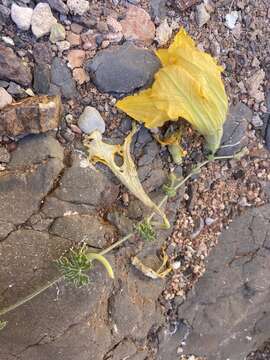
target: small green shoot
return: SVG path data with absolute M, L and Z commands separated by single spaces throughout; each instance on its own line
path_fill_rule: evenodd
M 77 287 L 81 287 L 86 285 L 90 282 L 89 276 L 85 273 L 92 268 L 92 262 L 95 260 L 100 261 L 107 271 L 110 278 L 114 278 L 114 274 L 111 266 L 107 259 L 103 255 L 96 253 L 91 252 L 87 252 L 87 248 L 85 244 L 79 249 L 71 249 L 68 257 L 62 256 L 57 262 L 59 268 L 66 280 L 72 283 Z
M 57 260 L 57 264 L 60 270 L 64 276 L 66 280 L 72 283 L 77 287 L 81 287 L 88 284 L 90 280 L 86 272 L 91 269 L 91 262 L 87 256 L 86 251 L 86 247 L 85 245 L 78 249 L 71 249 L 68 257 L 64 256 Z
M 0 320 L 0 331 L 4 329 L 6 327 L 7 323 L 7 321 L 4 321 Z
M 170 198 L 173 197 L 175 197 L 177 193 L 175 186 L 176 176 L 174 174 L 170 174 L 168 181 L 168 183 L 164 184 L 162 188 L 164 193 Z
M 145 241 L 155 241 L 156 239 L 156 234 L 154 229 L 150 222 L 146 221 L 143 221 L 136 226 L 136 229 L 140 237 Z

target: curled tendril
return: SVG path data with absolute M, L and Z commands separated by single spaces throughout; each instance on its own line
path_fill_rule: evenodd
M 150 222 L 149 222 L 145 220 L 146 221 L 144 221 L 140 223 L 136 226 L 136 230 L 140 237 L 145 241 L 152 241 L 156 240 L 156 234 L 154 229 Z

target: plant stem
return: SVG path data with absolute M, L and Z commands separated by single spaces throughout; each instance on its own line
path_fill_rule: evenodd
M 31 300 L 64 278 L 64 275 L 58 275 L 52 280 L 48 282 L 44 285 L 29 295 L 15 303 L 0 310 L 0 316 L 6 314 Z M 210 159 L 206 160 L 198 165 L 182 180 L 174 186 L 174 189 L 177 190 L 182 186 L 201 168 L 210 162 L 217 160 L 222 160 L 231 159 L 235 156 L 217 156 Z M 97 254 L 105 255 L 135 235 L 135 232 L 133 231 L 100 252 Z M 168 199 L 168 195 L 165 195 L 158 205 L 158 208 L 161 208 Z M 147 219 L 149 223 L 151 221 L 156 212 L 152 212 Z
M 99 253 L 100 255 L 104 255 L 108 253 L 126 241 L 131 238 L 134 234 L 134 232 L 132 232 L 128 234 L 124 237 L 120 239 L 107 248 L 103 250 L 100 252 Z
M 4 308 L 0 310 L 0 316 L 6 314 L 11 311 L 14 310 L 20 306 L 31 300 L 41 293 L 49 288 L 63 278 L 65 277 L 61 275 L 57 275 L 53 280 L 49 281 L 43 286 L 36 290 L 34 292 L 13 304 Z

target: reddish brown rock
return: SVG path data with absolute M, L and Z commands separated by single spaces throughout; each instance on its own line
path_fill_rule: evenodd
M 97 48 L 96 37 L 97 35 L 95 34 L 90 30 L 81 35 L 81 39 L 83 43 L 83 49 L 88 50 L 95 50 Z
M 83 50 L 77 49 L 73 49 L 75 50 L 70 50 L 67 57 L 70 68 L 77 68 L 82 66 L 85 59 L 85 51 Z
M 122 31 L 126 40 L 137 40 L 146 43 L 150 43 L 153 41 L 155 34 L 155 26 L 150 17 L 148 13 L 143 9 L 133 5 L 130 5 L 127 12 L 125 19 L 121 21 Z
M 19 102 L 13 103 L 5 107 L 0 114 L 0 135 L 18 136 L 19 135 L 43 133 L 58 127 L 62 110 L 61 98 L 57 96 L 37 96 L 25 99 Z
M 75 68 L 73 71 L 73 77 L 76 82 L 80 85 L 82 85 L 84 83 L 89 81 L 90 80 L 89 76 L 83 68 Z
M 7 80 L 7 81 L 11 80 L 23 86 L 29 86 L 32 81 L 32 75 L 30 69 L 25 65 L 22 62 L 17 56 L 11 48 L 7 47 L 0 43 L 0 80 Z
M 81 38 L 79 34 L 75 34 L 74 32 L 69 31 L 67 34 L 66 39 L 70 44 L 71 47 L 75 47 L 80 45 L 81 43 Z

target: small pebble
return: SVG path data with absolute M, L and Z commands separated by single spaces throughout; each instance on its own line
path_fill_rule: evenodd
M 64 40 L 65 41 L 60 41 L 56 43 L 58 51 L 61 53 L 64 51 L 68 50 L 69 48 L 70 50 L 70 43 L 68 41 Z
M 31 23 L 32 13 L 33 15 L 33 9 L 27 7 L 23 7 L 19 6 L 15 3 L 12 3 L 11 10 L 11 17 L 13 21 L 17 26 L 20 29 L 25 31 L 29 30 Z
M 235 28 L 236 22 L 238 18 L 238 12 L 236 11 L 232 11 L 231 13 L 227 14 L 225 19 L 226 19 L 225 23 L 226 27 L 227 27 L 232 30 Z
M 10 160 L 10 154 L 6 148 L 4 147 L 0 147 L 0 162 L 3 163 L 8 163 Z
M 58 23 L 54 24 L 53 24 L 52 28 L 51 26 L 50 39 L 49 37 L 51 43 L 54 43 L 65 40 L 66 35 L 64 26 Z
M 84 50 L 76 49 L 72 50 L 70 50 L 67 57 L 69 66 L 71 69 L 76 68 L 78 68 L 82 66 L 86 55 Z
M 251 120 L 252 125 L 256 128 L 259 127 L 263 126 L 264 122 L 263 124 L 263 121 L 257 113 Z
M 2 40 L 7 44 L 13 46 L 15 45 L 13 39 L 9 37 L 5 36 L 2 36 Z
M 196 20 L 199 27 L 201 27 L 207 23 L 210 19 L 210 15 L 207 11 L 204 4 L 202 3 L 196 7 Z
M 13 100 L 11 96 L 4 88 L 0 87 L 0 109 L 2 109 L 6 106 L 12 103 L 12 99 Z
M 73 14 L 82 16 L 85 13 L 89 10 L 89 2 L 85 0 L 67 0 L 67 5 L 70 10 Z
M 81 85 L 89 81 L 90 80 L 89 76 L 83 68 L 75 68 L 73 71 L 73 77 L 76 82 L 80 85 Z
M 50 6 L 46 3 L 38 3 L 34 9 L 31 21 L 31 25 L 33 34 L 38 38 L 50 33 L 52 27 L 57 21 L 55 17 L 53 15 L 51 11 Z
M 98 110 L 97 111 L 94 107 L 86 106 L 82 114 L 80 116 L 78 121 L 78 125 L 79 127 L 84 133 L 89 134 L 96 130 L 101 131 L 99 132 L 104 133 L 105 129 L 105 123 L 103 119 Z

